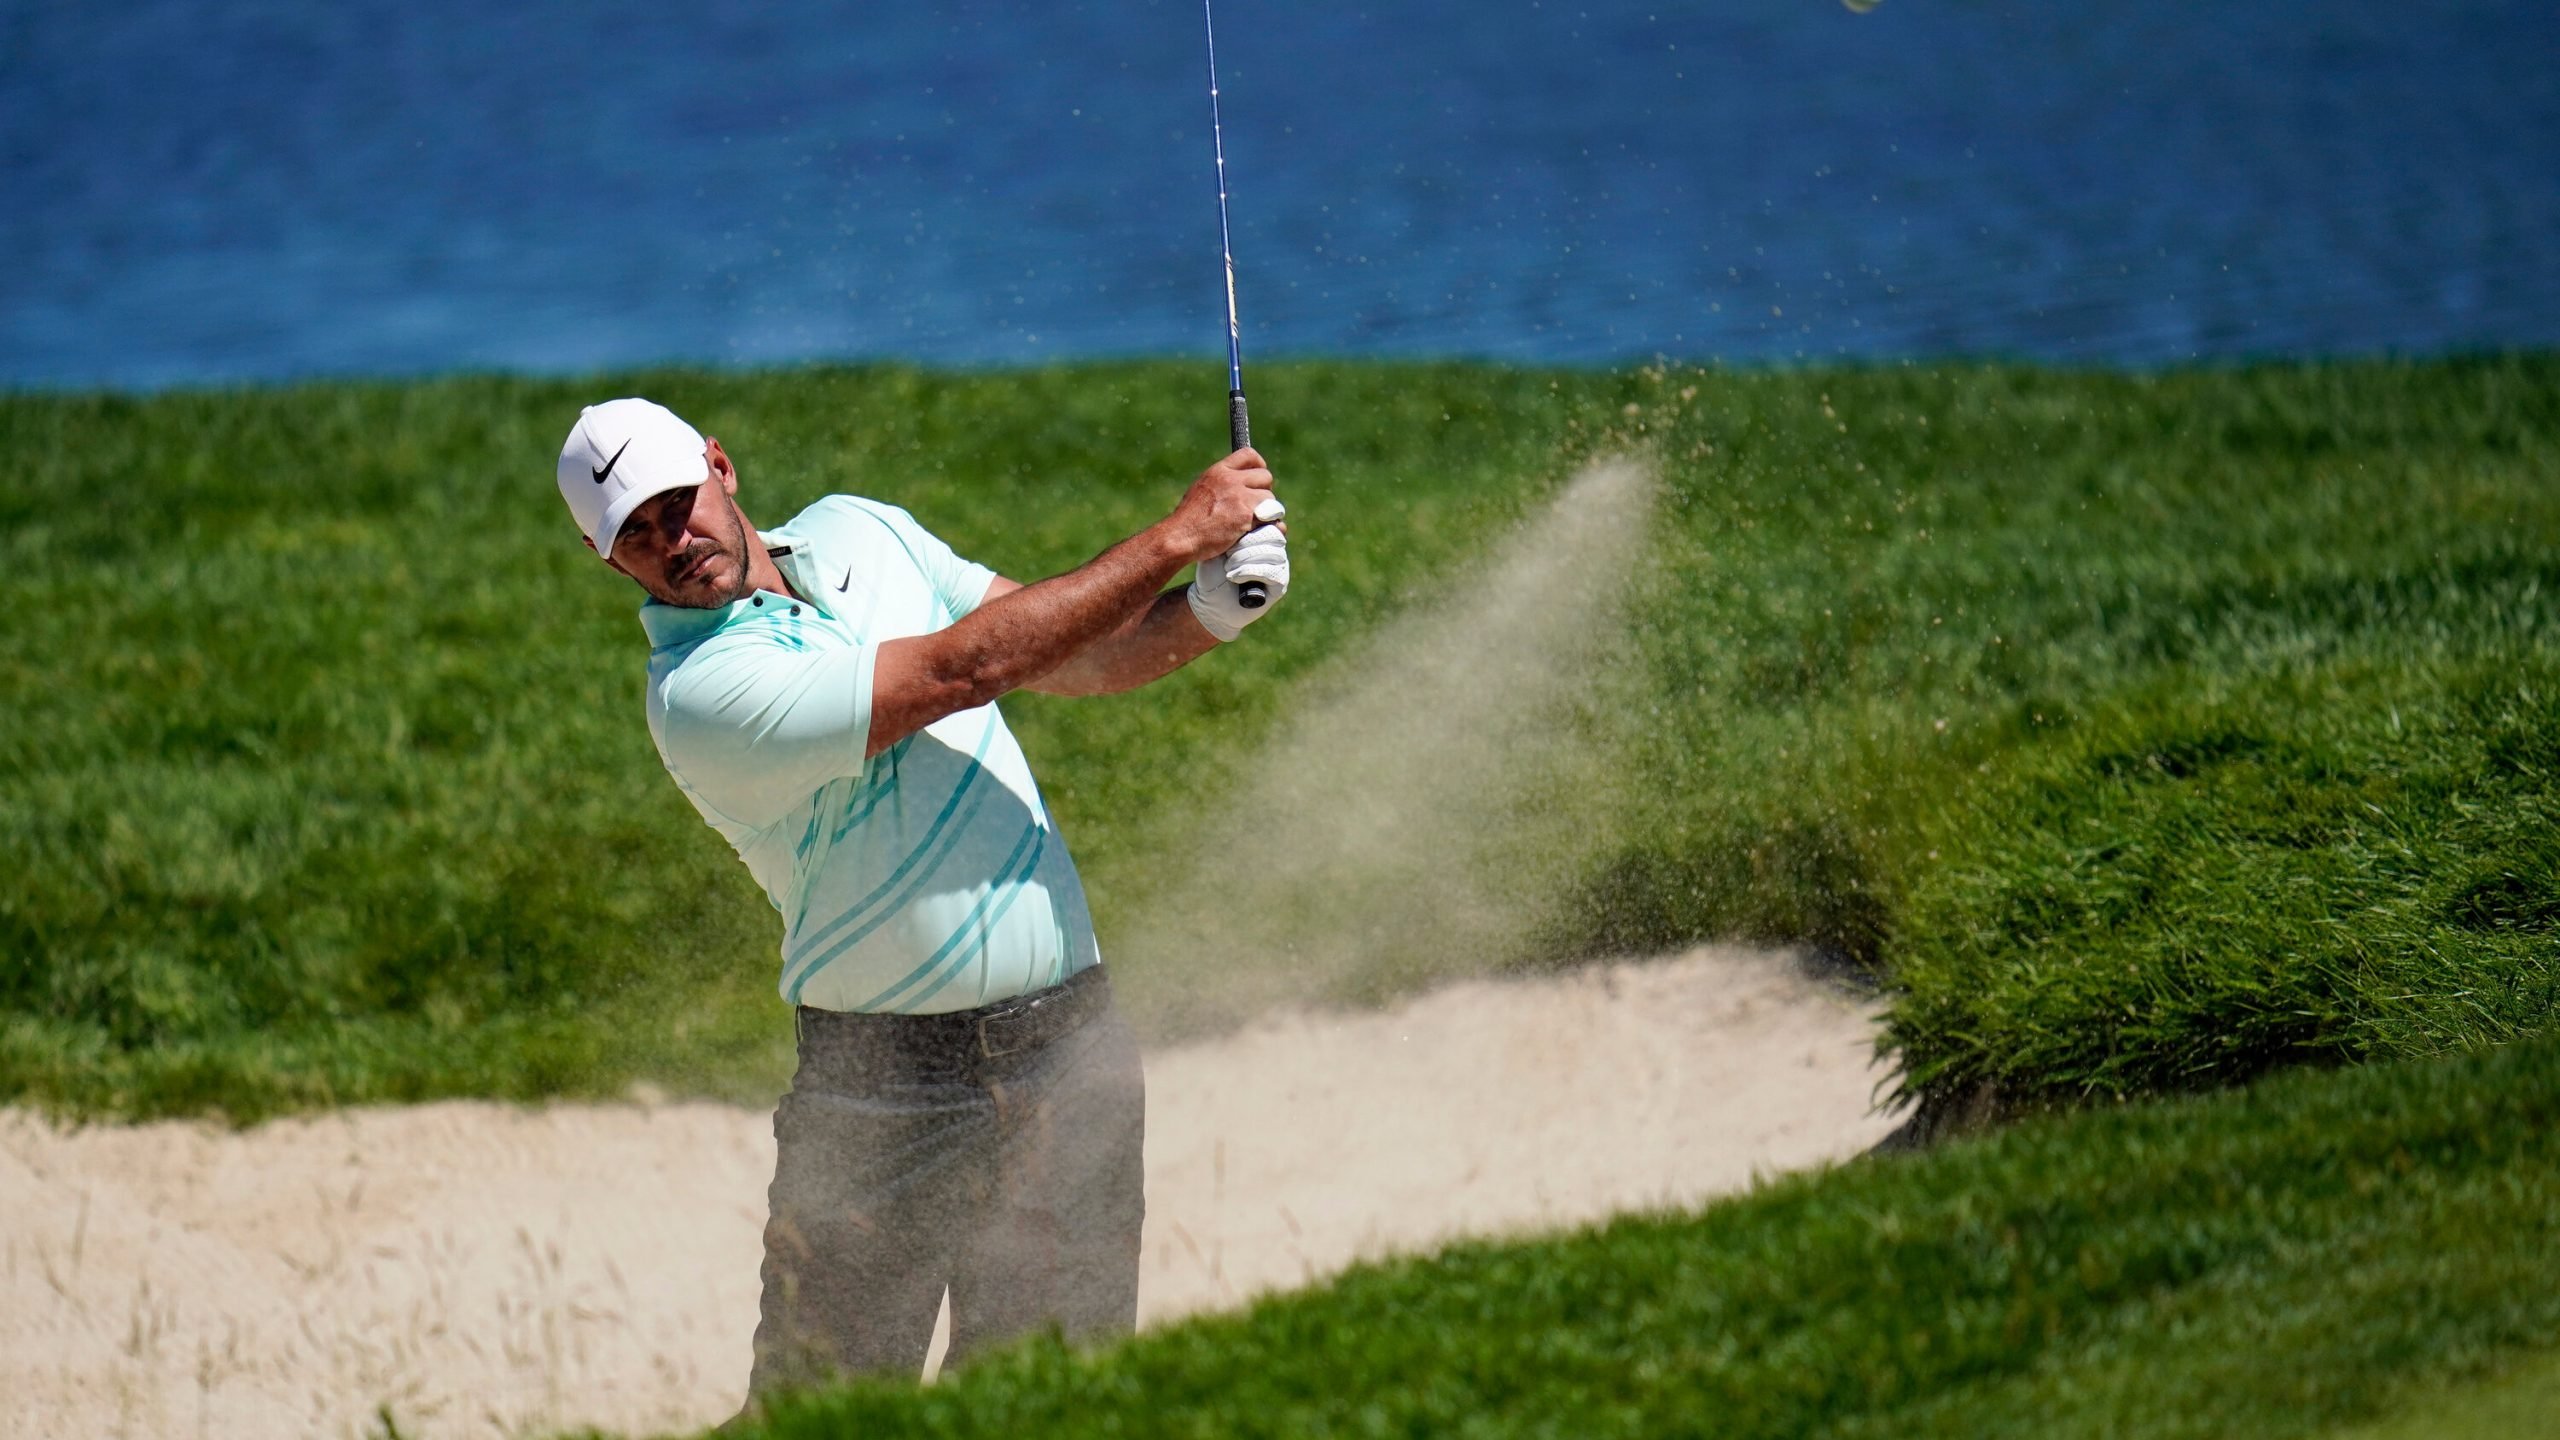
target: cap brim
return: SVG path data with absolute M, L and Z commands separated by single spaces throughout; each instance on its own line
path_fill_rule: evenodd
M 650 499 L 669 490 L 695 487 L 707 482 L 708 475 L 699 479 L 662 481 L 654 484 L 635 487 L 618 496 L 608 506 L 600 518 L 596 533 L 589 536 L 599 555 L 609 558 L 616 538 L 633 511 Z

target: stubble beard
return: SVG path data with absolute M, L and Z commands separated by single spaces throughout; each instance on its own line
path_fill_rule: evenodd
M 729 533 L 709 540 L 669 567 L 669 576 L 700 559 L 715 555 L 727 563 L 729 575 L 713 584 L 697 578 L 680 585 L 668 578 L 643 586 L 659 602 L 684 608 L 719 609 L 746 597 L 751 588 L 743 515 L 731 504 L 728 508 Z

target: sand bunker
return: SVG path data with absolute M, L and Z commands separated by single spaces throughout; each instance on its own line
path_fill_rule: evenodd
M 581 1424 L 635 1433 L 699 1427 L 730 1415 L 743 1395 L 771 1141 L 768 1114 L 697 1103 L 520 1108 L 461 1103 L 355 1111 L 232 1134 L 185 1123 L 63 1132 L 20 1112 L 0 1114 L 0 1435 L 333 1437 L 371 1432 L 384 1406 L 410 1436 L 513 1435 Z M 1151 1053 L 1143 1319 L 1149 1324 L 1325 1276 L 1356 1260 L 1475 1234 L 1564 1226 L 1628 1209 L 1690 1203 L 1771 1173 L 1855 1154 L 1882 1137 L 1868 1007 L 1804 977 L 1790 956 L 1715 950 L 1529 982 L 1462 984 L 1380 1013 L 1278 1015 L 1224 1038 Z

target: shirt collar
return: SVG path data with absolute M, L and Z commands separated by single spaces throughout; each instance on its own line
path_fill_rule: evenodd
M 811 537 L 797 534 L 786 528 L 759 534 L 777 566 L 794 589 L 815 604 L 822 613 L 833 615 L 835 611 L 828 601 L 838 588 L 821 577 L 826 568 Z

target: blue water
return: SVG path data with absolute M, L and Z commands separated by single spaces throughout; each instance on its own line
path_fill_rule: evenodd
M 2560 344 L 2560 15 L 2544 0 L 2090 0 L 2077 4 L 1891 0 L 1864 16 L 1825 0 L 1411 0 L 1360 7 L 1221 0 L 1219 33 L 1245 358 L 1316 353 L 1596 362 L 1660 355 L 1747 363 L 1986 354 L 2105 364 Z M 5 0 L 0 29 L 0 385 L 153 387 L 302 376 L 884 357 L 976 366 L 1122 354 L 1223 354 L 1223 310 L 1198 6 L 1164 3 L 642 5 L 151 0 L 95 5 Z

